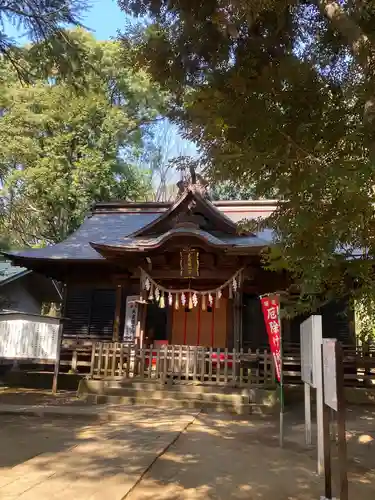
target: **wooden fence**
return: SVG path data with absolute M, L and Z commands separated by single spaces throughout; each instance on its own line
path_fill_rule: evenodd
M 239 385 L 250 385 L 275 386 L 275 371 L 270 354 L 265 350 L 232 351 L 208 348 L 188 346 L 168 346 L 145 348 L 139 348 L 120 343 L 94 343 L 92 349 L 90 378 L 127 378 L 138 377 L 142 379 L 167 381 L 167 379 L 200 381 L 201 383 Z
M 160 379 L 195 380 L 208 383 L 262 386 L 275 386 L 276 382 L 274 365 L 271 354 L 265 349 L 232 351 L 200 347 L 171 345 L 158 348 L 136 348 L 120 343 L 94 343 L 91 350 L 90 377 L 95 378 L 128 378 L 137 376 L 143 379 Z M 346 346 L 344 361 L 345 386 L 375 386 L 375 350 L 371 350 Z M 301 360 L 299 350 L 287 347 L 283 360 L 284 377 L 287 384 L 301 384 Z
M 63 339 L 61 352 L 60 371 L 74 373 L 95 378 L 120 378 L 137 376 L 149 379 L 175 378 L 181 380 L 199 380 L 212 383 L 233 383 L 243 385 L 250 385 L 275 386 L 275 375 L 272 358 L 267 349 L 230 351 L 188 346 L 171 346 L 149 349 L 140 349 L 121 343 L 105 342 L 93 339 L 71 339 Z M 345 355 L 344 360 L 345 384 L 349 386 L 375 387 L 375 348 L 344 346 Z M 301 384 L 301 359 L 298 345 L 288 345 L 284 345 L 283 367 L 285 384 Z M 43 371 L 54 369 L 50 360 L 33 360 L 40 366 L 45 365 Z

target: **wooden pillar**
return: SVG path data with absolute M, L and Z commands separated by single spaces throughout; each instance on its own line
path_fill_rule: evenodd
M 113 332 L 113 336 L 112 340 L 115 342 L 119 342 L 120 336 L 120 329 L 121 317 L 122 303 L 123 291 L 123 287 L 120 283 L 116 287 L 116 293 L 115 314 Z
M 147 304 L 139 301 L 138 306 L 137 320 L 136 333 L 136 342 L 141 349 L 144 345 L 145 331 L 147 312 Z
M 55 364 L 54 369 L 53 381 L 52 386 L 52 393 L 56 395 L 58 388 L 58 378 L 60 366 L 61 353 L 61 349 L 63 337 L 63 323 L 65 314 L 67 297 L 67 287 L 64 283 L 62 301 L 60 313 L 60 320 L 58 332 L 57 347 Z
M 198 299 L 197 314 L 197 338 L 196 345 L 198 346 L 200 345 L 201 329 L 201 299 Z
M 211 321 L 211 347 L 214 347 L 215 341 L 215 312 L 216 304 L 214 303 L 212 304 Z
M 243 296 L 243 292 L 242 288 L 239 292 L 239 331 L 238 335 L 239 339 L 239 345 L 234 347 L 236 347 L 236 349 L 239 349 L 243 347 L 243 300 L 244 300 Z
M 241 298 L 242 300 L 242 295 L 239 291 L 234 295 L 233 304 L 233 326 L 234 346 L 235 350 L 239 350 L 241 346 L 241 335 L 242 337 L 241 328 L 241 324 L 240 312 L 242 312 L 242 308 L 240 308 Z
M 184 323 L 183 340 L 183 345 L 186 345 L 187 341 L 187 307 L 184 307 Z
M 173 332 L 173 304 L 172 306 L 168 305 L 167 308 L 167 326 L 166 328 L 167 336 L 166 340 L 171 344 L 172 344 Z

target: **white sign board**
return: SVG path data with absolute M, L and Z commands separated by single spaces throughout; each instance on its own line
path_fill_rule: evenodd
M 324 400 L 327 405 L 334 410 L 338 412 L 337 387 L 336 364 L 336 339 L 323 339 L 323 373 L 324 395 Z
M 126 299 L 126 314 L 125 319 L 124 334 L 123 338 L 124 342 L 133 343 L 135 340 L 138 315 L 138 304 L 139 296 L 128 296 Z
M 312 316 L 300 325 L 300 336 L 301 358 L 301 378 L 303 382 L 315 388 L 314 380 L 313 367 L 313 346 L 312 342 L 313 332 L 313 327 Z
M 318 474 L 322 474 L 324 469 L 324 453 L 323 430 L 323 384 L 322 361 L 322 317 L 319 315 L 312 315 L 300 325 L 301 343 L 301 377 L 305 384 L 305 416 L 307 441 L 311 441 L 311 422 L 310 399 L 310 386 L 316 389 L 316 395 L 317 411 L 316 409 L 317 422 Z
M 28 319 L 13 319 L 9 315 L 7 318 L 0 321 L 0 358 L 6 359 L 25 360 L 49 360 L 56 361 L 58 338 L 59 325 L 58 321 L 38 321 L 31 317 Z

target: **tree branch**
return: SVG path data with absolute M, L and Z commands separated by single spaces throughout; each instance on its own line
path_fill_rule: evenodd
M 369 71 L 371 64 L 371 54 L 372 50 L 371 43 L 368 36 L 363 31 L 359 25 L 347 14 L 339 3 L 340 2 L 329 0 L 317 0 L 320 10 L 325 17 L 330 20 L 332 24 L 347 41 L 350 45 L 353 56 L 362 67 L 365 72 Z

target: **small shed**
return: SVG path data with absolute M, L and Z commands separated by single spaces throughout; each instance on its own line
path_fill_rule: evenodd
M 8 261 L 4 260 L 0 260 L 0 312 L 9 311 L 26 313 L 31 314 L 49 314 L 52 308 L 58 310 L 61 299 L 60 285 L 49 278 L 22 267 L 14 266 Z

